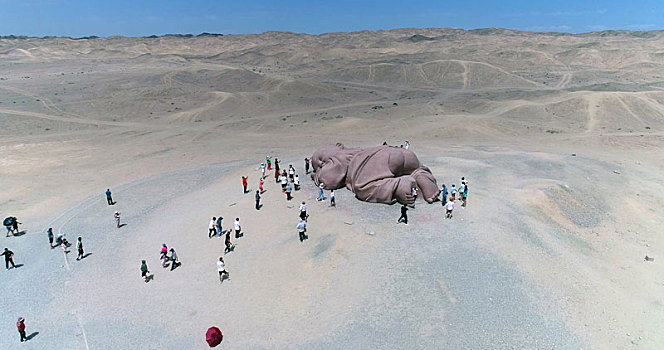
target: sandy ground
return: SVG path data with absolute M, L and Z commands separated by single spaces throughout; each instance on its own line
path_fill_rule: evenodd
M 24 346 L 33 349 L 160 348 L 205 348 L 204 333 L 213 324 L 225 333 L 225 349 L 487 349 L 663 348 L 662 247 L 664 93 L 662 35 L 657 32 L 606 32 L 583 35 L 536 34 L 498 30 L 469 31 L 432 29 L 310 35 L 278 33 L 245 36 L 81 39 L 0 39 L 0 214 L 20 217 L 22 236 L 0 238 L 22 267 L 0 273 L 1 310 L 0 347 L 17 348 L 16 317 L 25 316 L 28 335 L 37 332 Z M 337 191 L 337 208 L 315 201 L 316 189 L 304 173 L 302 159 L 320 145 L 339 141 L 351 146 L 372 146 L 386 141 L 397 145 L 408 139 L 423 163 L 430 167 L 441 184 L 458 184 L 462 175 L 470 180 L 469 207 L 456 209 L 453 220 L 444 220 L 441 204 L 416 203 L 408 226 L 396 223 L 399 207 L 358 202 L 348 190 Z M 268 177 L 261 211 L 255 211 L 253 199 L 265 154 L 282 158 L 282 166 L 294 164 L 304 184 L 290 203 Z M 225 259 L 232 279 L 219 285 L 215 263 L 223 251 L 223 238 L 207 239 L 208 219 L 223 215 L 225 230 L 240 216 L 245 233 Z M 81 235 L 88 257 L 75 262 L 75 248 L 69 254 L 47 247 L 46 227 L 66 233 L 71 242 Z M 158 266 L 161 243 L 175 248 L 183 265 L 172 271 Z M 304 199 L 309 207 L 309 239 L 299 243 L 296 228 L 299 202 Z M 138 267 L 145 258 L 155 279 L 144 284 Z M 117 204 L 108 207 L 102 192 L 110 186 Z M 120 210 L 125 227 L 115 229 L 112 211 Z M 240 176 L 249 175 L 250 193 L 242 194 Z

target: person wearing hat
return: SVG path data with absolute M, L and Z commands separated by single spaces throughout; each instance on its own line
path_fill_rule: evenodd
M 120 213 L 119 211 L 115 211 L 114 216 L 114 220 L 115 218 L 117 228 L 119 228 L 121 227 L 120 222 Z
M 145 260 L 142 260 L 141 267 L 140 267 L 142 275 L 142 277 L 144 277 L 146 283 L 150 282 L 149 281 L 149 279 L 148 275 L 149 271 Z
M 23 317 L 19 317 L 17 323 L 16 323 L 18 331 L 20 335 L 20 341 L 23 342 L 27 340 L 25 328 L 25 322 L 24 324 L 25 319 Z

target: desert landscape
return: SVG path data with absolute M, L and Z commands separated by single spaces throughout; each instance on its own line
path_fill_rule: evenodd
M 20 267 L 0 272 L 1 309 L 0 348 L 59 349 L 204 349 L 207 327 L 218 326 L 224 334 L 224 349 L 664 349 L 663 247 L 664 169 L 664 32 L 605 31 L 582 34 L 536 33 L 497 29 L 400 29 L 315 35 L 275 32 L 252 35 L 173 35 L 136 38 L 0 37 L 0 214 L 19 218 L 21 234 L 0 238 Z M 317 186 L 304 172 L 304 159 L 322 146 L 339 142 L 354 148 L 406 142 L 442 185 L 459 184 L 462 176 L 469 180 L 468 207 L 454 209 L 454 218 L 446 220 L 440 201 L 429 204 L 419 199 L 409 213 L 409 225 L 397 224 L 399 206 L 360 202 L 349 190 L 336 190 L 336 207 L 316 200 Z M 254 195 L 266 156 L 280 158 L 282 169 L 293 163 L 303 185 L 289 202 L 271 176 L 266 179 L 261 211 L 254 210 Z M 233 241 L 236 250 L 225 255 L 223 238 L 208 238 L 208 221 L 221 214 L 225 230 L 239 216 L 245 235 Z M 69 254 L 48 247 L 47 228 L 73 241 L 81 235 L 88 257 L 76 262 L 74 246 Z M 162 242 L 176 249 L 182 265 L 173 271 L 158 264 Z M 308 240 L 299 242 L 296 228 L 301 200 L 308 204 Z M 15 324 L 18 316 L 25 317 L 30 340 L 20 346 Z M 215 266 L 221 255 L 233 280 L 220 283 Z M 154 277 L 148 284 L 141 277 L 140 262 L 145 259 Z M 109 187 L 117 204 L 109 207 L 103 192 Z M 121 211 L 124 227 L 117 229 L 112 216 Z M 248 176 L 249 193 L 243 195 L 241 176 Z

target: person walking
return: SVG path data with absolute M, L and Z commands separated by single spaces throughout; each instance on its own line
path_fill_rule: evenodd
M 247 180 L 247 176 L 242 176 L 243 193 L 244 194 L 248 193 L 247 192 L 247 188 L 248 184 Z
M 293 168 L 292 164 L 289 164 L 288 175 L 289 177 L 291 182 L 295 181 L 294 180 L 295 173 L 295 169 Z
M 317 199 L 315 200 L 320 201 L 321 201 L 325 200 L 324 193 L 324 183 L 320 183 L 318 190 L 319 190 Z
M 307 216 L 307 209 L 306 204 L 303 200 L 302 202 L 299 209 L 300 211 L 300 219 L 306 221 L 307 221 L 308 214 Z
M 452 198 L 450 198 L 446 205 L 446 218 L 447 218 L 451 219 L 453 215 L 452 214 L 453 210 L 455 206 L 454 199 Z
M 47 234 L 49 241 L 50 248 L 53 249 L 54 235 L 52 229 L 53 228 L 48 228 L 47 233 Z
M 108 190 L 108 187 L 105 193 L 108 205 L 113 205 L 115 204 L 112 198 L 112 194 L 109 188 Z
M 217 261 L 217 266 L 219 274 L 219 277 L 220 283 L 223 283 L 224 279 L 226 279 L 230 280 L 229 274 L 225 269 L 225 264 L 223 258 L 224 257 L 220 257 L 218 263 Z
M 462 200 L 462 204 L 461 206 L 465 208 L 467 204 L 467 199 L 469 188 L 468 189 L 468 185 L 466 182 L 463 193 L 461 195 Z
M 239 238 L 244 235 L 240 235 L 241 229 L 240 219 L 238 218 L 236 218 L 234 223 L 235 237 L 235 238 Z
M 461 199 L 466 185 L 464 180 L 460 185 L 458 189 L 458 198 Z
M 209 238 L 212 238 L 212 236 L 216 235 L 216 230 L 215 226 L 216 222 L 216 217 L 212 217 L 212 218 L 209 223 Z
M 446 206 L 445 205 L 447 202 L 448 190 L 444 183 L 441 188 L 442 202 L 442 206 Z
M 16 322 L 18 333 L 19 331 L 20 336 L 20 340 L 21 342 L 25 342 L 27 339 L 25 328 L 25 320 L 23 317 L 19 317 L 17 323 Z
M 411 192 L 412 196 L 413 196 L 415 202 L 417 200 L 418 192 L 416 187 L 412 187 Z
M 275 158 L 274 160 L 275 170 L 279 171 L 280 169 L 280 160 L 279 162 L 278 158 Z
M 275 169 L 274 178 L 275 176 L 275 182 L 278 183 L 280 182 L 280 174 L 278 169 Z
M 267 169 L 268 171 L 272 169 L 271 164 L 271 158 L 268 156 L 266 156 Z
M 121 228 L 120 219 L 120 213 L 119 211 L 115 211 L 114 216 L 114 218 L 116 222 L 116 226 L 117 228 Z
M 216 221 L 216 225 L 215 226 L 217 231 L 217 235 L 219 238 L 222 234 L 222 222 L 223 218 L 220 216 L 219 216 Z
M 292 198 L 291 194 L 292 192 L 292 187 L 290 183 L 287 183 L 286 186 L 285 190 L 286 198 L 289 202 Z
M 295 174 L 293 182 L 295 191 L 299 191 L 300 189 L 300 182 L 298 174 Z
M 307 158 L 304 159 L 305 165 L 305 174 L 309 174 L 310 162 L 311 161 Z
M 260 167 L 261 171 L 262 174 L 261 179 L 265 178 L 266 171 L 266 167 L 264 163 L 261 163 Z
M 255 197 L 255 206 L 256 210 L 260 210 L 260 198 L 261 200 L 260 191 L 258 190 L 256 190 Z
M 170 252 L 171 254 L 170 258 L 171 262 L 171 271 L 172 271 L 181 264 L 179 262 L 178 260 L 178 257 L 174 249 L 175 248 L 170 248 Z
M 454 184 L 453 183 L 450 191 L 450 199 L 453 200 L 456 198 L 457 190 Z
M 300 242 L 302 242 L 306 239 L 308 238 L 306 234 L 306 227 L 307 225 L 305 221 L 301 219 L 300 219 L 298 223 L 297 228 L 299 235 Z
M 259 189 L 260 193 L 264 193 L 265 191 L 263 187 L 264 183 L 264 181 L 262 178 L 259 182 Z
M 160 251 L 160 259 L 161 265 L 164 269 L 166 266 L 166 264 L 168 260 L 168 255 L 167 257 L 168 250 L 167 246 L 164 242 Z
M 334 190 L 331 190 L 330 195 L 330 206 L 332 207 L 336 207 L 335 196 Z
M 140 266 L 142 276 L 144 279 L 147 284 L 149 281 L 149 277 L 148 275 L 150 271 L 149 271 L 145 260 L 142 260 L 141 267 Z
M 6 267 L 7 270 L 9 270 L 9 266 L 11 263 L 12 267 L 12 268 L 16 268 L 16 266 L 13 260 L 14 252 L 8 249 L 9 248 L 4 248 L 4 250 L 2 254 L 0 254 L 0 256 L 4 256 Z
M 82 242 L 82 237 L 78 237 L 78 239 L 76 245 L 77 250 L 78 254 L 76 260 L 78 261 L 82 259 L 84 255 L 84 250 Z
M 15 216 L 13 222 L 12 227 L 14 235 L 19 233 L 19 230 L 18 225 L 23 223 L 18 222 L 17 218 Z
M 228 254 L 227 253 L 232 251 L 233 249 L 233 245 L 231 241 L 231 232 L 229 229 L 225 236 L 225 247 L 224 254 Z
M 403 204 L 401 208 L 401 215 L 398 220 L 397 223 L 399 223 L 403 221 L 407 226 L 408 224 L 408 218 L 407 214 L 408 208 L 406 204 Z

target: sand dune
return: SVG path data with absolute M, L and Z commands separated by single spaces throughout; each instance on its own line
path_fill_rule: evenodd
M 664 260 L 662 235 L 664 111 L 663 38 L 662 32 L 602 32 L 579 35 L 502 30 L 404 29 L 315 35 L 273 32 L 256 35 L 129 38 L 0 38 L 0 213 L 19 217 L 26 234 L 2 239 L 24 266 L 2 273 L 4 324 L 0 329 L 0 344 L 11 349 L 17 341 L 12 323 L 19 314 L 27 318 L 28 330 L 40 333 L 25 345 L 30 348 L 205 348 L 203 333 L 213 323 L 225 330 L 224 348 L 243 349 L 633 348 L 661 349 L 661 265 Z M 352 147 L 402 143 L 408 139 L 424 164 L 430 167 L 440 183 L 458 184 L 462 175 L 470 180 L 469 208 L 456 208 L 454 220 L 443 220 L 440 204 L 417 203 L 408 226 L 395 224 L 399 208 L 357 202 L 349 191 L 337 191 L 338 208 L 315 202 L 316 188 L 304 175 L 302 161 L 321 145 L 341 141 Z M 251 192 L 257 188 L 258 167 L 268 154 L 295 165 L 305 184 L 288 203 L 272 179 L 267 179 L 262 210 L 253 210 L 253 194 L 242 195 L 240 177 L 248 174 Z M 233 279 L 219 286 L 214 264 L 222 252 L 222 240 L 206 238 L 208 220 L 222 214 L 226 228 L 239 215 L 247 232 L 226 260 Z M 71 240 L 80 235 L 91 255 L 80 262 L 47 247 L 46 226 L 66 233 Z M 303 199 L 310 204 L 310 239 L 300 244 L 296 235 L 297 203 Z M 158 250 L 163 242 L 176 248 L 184 265 L 172 272 L 158 267 Z M 146 285 L 139 276 L 140 259 L 146 259 L 156 278 Z M 119 204 L 108 207 L 102 192 L 110 186 Z M 113 228 L 112 211 L 121 210 L 126 227 Z

